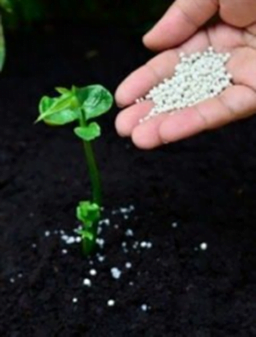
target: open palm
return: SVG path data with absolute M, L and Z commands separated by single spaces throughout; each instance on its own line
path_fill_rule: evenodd
M 221 22 L 202 30 L 198 31 L 183 43 L 174 48 L 167 48 L 147 63 L 131 74 L 119 87 L 116 94 L 117 103 L 124 108 L 118 116 L 116 122 L 116 127 L 120 135 L 132 137 L 133 142 L 140 148 L 149 149 L 190 136 L 202 131 L 215 128 L 235 120 L 247 117 L 256 112 L 256 23 L 244 28 L 236 28 L 228 24 Z M 181 51 L 189 54 L 198 51 L 204 51 L 209 46 L 213 46 L 216 52 L 229 52 L 231 57 L 226 66 L 233 77 L 233 86 L 229 87 L 218 96 L 199 103 L 192 107 L 186 108 L 175 114 L 161 114 L 141 124 L 138 122 L 152 109 L 152 102 L 146 101 L 138 104 L 134 104 L 135 99 L 144 95 L 155 85 L 165 78 L 173 75 L 175 66 L 179 61 L 179 55 Z

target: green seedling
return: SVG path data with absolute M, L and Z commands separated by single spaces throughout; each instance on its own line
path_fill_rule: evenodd
M 86 87 L 78 88 L 74 86 L 70 89 L 62 88 L 55 88 L 59 95 L 58 97 L 51 97 L 45 96 L 40 100 L 39 107 L 39 115 L 36 122 L 42 121 L 51 126 L 59 126 L 74 122 L 78 123 L 74 130 L 75 135 L 82 141 L 90 179 L 92 187 L 92 201 L 80 201 L 76 209 L 76 217 L 82 224 L 82 229 L 78 231 L 81 236 L 85 254 L 89 254 L 94 250 L 97 234 L 97 227 L 101 214 L 102 197 L 100 177 L 92 146 L 91 141 L 95 139 L 101 135 L 101 129 L 98 123 L 90 121 L 93 119 L 100 116 L 108 111 L 111 107 L 113 103 L 113 98 L 110 92 L 100 85 L 91 85 Z

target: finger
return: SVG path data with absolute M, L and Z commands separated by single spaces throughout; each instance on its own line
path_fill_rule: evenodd
M 172 48 L 182 43 L 190 37 L 206 22 L 218 11 L 218 0 L 195 0 L 191 1 L 185 0 L 177 0 L 169 9 L 159 22 L 144 36 L 143 40 L 145 45 L 152 50 L 163 50 L 168 48 Z
M 115 96 L 117 105 L 123 107 L 132 104 L 138 98 L 143 96 L 153 87 L 163 80 L 164 78 L 172 76 L 174 72 L 175 66 L 179 61 L 179 52 L 183 51 L 186 53 L 192 53 L 198 51 L 202 51 L 206 49 L 209 45 L 209 41 L 205 32 L 200 32 L 191 39 L 179 48 L 163 52 L 135 71 L 123 81 L 117 89 Z
M 131 135 L 133 143 L 139 148 L 141 149 L 148 150 L 152 149 L 160 145 L 164 144 L 164 143 L 159 133 L 159 129 L 161 125 L 169 116 L 166 114 L 161 114 L 141 124 L 137 124 L 132 131 Z
M 118 106 L 126 106 L 131 104 L 135 102 L 136 98 L 144 96 L 153 86 L 162 81 L 165 77 L 169 77 L 173 75 L 175 65 L 179 62 L 179 57 L 177 51 L 173 50 L 174 51 L 166 51 L 155 57 L 147 63 L 129 75 L 120 85 L 117 89 L 115 96 Z
M 130 106 L 119 113 L 116 119 L 115 124 L 116 129 L 119 135 L 123 137 L 127 137 L 131 136 L 133 129 L 139 124 L 141 119 L 145 117 L 153 107 L 153 103 L 150 101 L 144 101 L 144 102 Z
M 256 93 L 252 90 L 243 86 L 235 86 L 229 88 L 219 96 L 200 103 L 193 107 L 187 108 L 173 114 L 166 114 L 155 117 L 148 121 L 134 127 L 132 131 L 132 138 L 135 145 L 142 149 L 152 149 L 166 143 L 174 142 L 194 135 L 203 131 L 213 129 L 239 119 L 245 118 L 256 112 Z
M 247 86 L 251 88 L 256 92 L 256 50 L 248 48 L 238 48 L 233 52 L 230 60 L 227 65 L 228 71 L 232 74 L 234 83 L 243 85 Z
M 200 103 L 193 107 L 185 109 L 179 113 L 169 116 L 159 127 L 159 139 L 161 139 L 161 143 L 159 145 L 164 142 L 174 142 L 194 135 L 205 130 L 213 129 L 239 119 L 245 118 L 255 113 L 256 107 L 256 93 L 252 90 L 246 87 L 240 86 L 235 86 L 227 89 L 218 97 Z
M 236 27 L 244 28 L 249 26 L 256 22 L 256 15 L 255 17 L 256 9 L 256 1 L 254 0 L 222 0 L 221 2 L 220 13 L 221 17 L 223 20 L 225 22 L 235 26 Z

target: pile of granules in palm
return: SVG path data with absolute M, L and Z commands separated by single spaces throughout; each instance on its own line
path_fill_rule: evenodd
M 146 96 L 136 100 L 136 104 L 148 99 L 153 102 L 154 106 L 146 117 L 145 117 L 139 122 L 142 122 L 161 113 L 174 113 L 184 108 L 192 106 L 207 99 L 215 97 L 218 95 L 228 87 L 232 85 L 232 75 L 226 70 L 226 64 L 231 55 L 228 53 L 216 53 L 212 47 L 209 47 L 205 52 L 197 52 L 187 56 L 185 53 L 179 53 L 180 61 L 175 68 L 174 75 L 170 78 L 163 79 L 163 82 L 152 88 Z

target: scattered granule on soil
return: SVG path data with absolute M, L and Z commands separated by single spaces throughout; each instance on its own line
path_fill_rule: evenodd
M 132 229 L 127 229 L 125 233 L 126 236 L 133 236 L 134 234 Z
M 83 280 L 83 285 L 89 287 L 91 287 L 91 283 L 92 284 L 90 279 L 86 278 Z
M 141 310 L 143 311 L 147 311 L 148 309 L 148 308 L 147 304 L 143 304 L 142 306 L 141 304 Z
M 153 102 L 154 106 L 146 117 L 145 117 L 139 121 L 142 122 L 151 118 L 159 114 L 168 112 L 173 113 L 185 108 L 190 107 L 204 100 L 215 97 L 222 93 L 225 89 L 232 85 L 232 75 L 227 71 L 226 64 L 230 58 L 230 53 L 218 53 L 214 51 L 213 47 L 209 47 L 205 52 L 198 52 L 188 55 L 184 53 L 180 53 L 180 62 L 176 65 L 174 74 L 171 78 L 167 78 L 156 86 L 152 88 L 146 96 L 136 100 L 136 104 L 148 99 Z
M 140 243 L 140 247 L 143 248 L 152 248 L 152 243 L 150 242 L 143 241 Z
M 119 279 L 122 273 L 118 268 L 114 267 L 113 268 L 112 267 L 110 271 L 112 276 L 112 277 L 116 279 Z
M 97 238 L 96 241 L 96 242 L 100 248 L 103 248 L 105 243 L 105 240 L 101 238 Z
M 99 262 L 103 262 L 104 261 L 106 257 L 101 255 L 97 255 L 97 258 Z
M 207 243 L 204 242 L 200 244 L 200 249 L 202 250 L 206 250 L 208 247 Z
M 178 223 L 177 222 L 173 222 L 172 224 L 172 228 L 177 228 L 178 227 Z
M 89 272 L 89 273 L 91 276 L 95 276 L 97 273 L 98 272 L 94 269 L 91 269 Z
M 110 307 L 115 305 L 115 301 L 113 299 L 109 299 L 107 303 L 108 307 L 109 305 Z
M 126 262 L 125 265 L 126 268 L 129 269 L 133 266 L 132 265 L 130 262 Z

